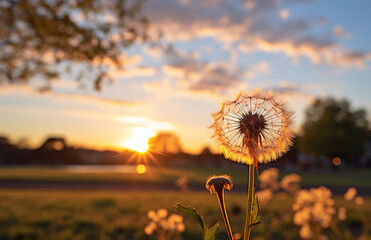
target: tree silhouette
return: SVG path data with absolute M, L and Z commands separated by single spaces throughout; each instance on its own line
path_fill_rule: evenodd
M 369 125 L 366 117 L 366 113 L 364 109 L 352 110 L 350 104 L 347 100 L 337 100 L 330 98 L 326 99 L 316 99 L 312 105 L 307 109 L 305 122 L 303 126 L 303 136 L 299 138 L 299 147 L 304 152 L 316 155 L 324 155 L 328 157 L 333 157 L 337 156 L 342 157 L 360 157 L 363 153 L 365 140 L 369 132 Z
M 182 152 L 182 149 L 180 141 L 178 136 L 173 133 L 169 132 L 161 132 L 156 135 L 148 140 L 148 142 L 150 149 L 155 151 L 158 152 L 168 154 L 176 154 Z
M 141 11 L 143 0 L 134 0 L 130 1 L 124 0 L 37 0 L 28 1 L 18 0 L 2 0 L 0 4 L 0 82 L 14 83 L 27 81 L 35 77 L 42 77 L 47 83 L 44 90 L 49 90 L 51 80 L 59 77 L 62 72 L 70 71 L 72 67 L 78 66 L 75 73 L 77 81 L 85 78 L 94 80 L 95 89 L 100 91 L 102 82 L 110 78 L 107 73 L 109 66 L 122 67 L 125 61 L 124 50 L 136 43 L 149 43 L 155 44 L 160 35 L 150 37 L 148 31 L 149 23 Z
M 64 138 L 60 137 L 50 137 L 41 145 L 40 149 L 51 150 L 62 150 L 67 148 L 68 147 Z
M 66 141 L 63 137 L 48 137 L 42 145 L 38 148 L 31 151 L 31 157 L 33 162 L 41 164 L 53 165 L 68 164 L 79 164 L 83 163 L 79 152 L 73 147 L 69 147 Z

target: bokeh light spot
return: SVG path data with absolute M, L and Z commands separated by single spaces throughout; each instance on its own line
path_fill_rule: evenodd
M 146 171 L 146 166 L 142 164 L 138 164 L 140 165 L 137 165 L 136 169 L 137 173 L 142 174 L 144 174 Z
M 338 166 L 341 164 L 341 159 L 338 157 L 334 157 L 332 160 L 333 165 Z

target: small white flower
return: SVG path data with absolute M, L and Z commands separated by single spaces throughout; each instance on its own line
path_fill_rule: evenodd
M 264 171 L 259 175 L 260 187 L 262 189 L 270 189 L 271 191 L 275 191 L 279 189 L 279 184 L 277 181 L 279 175 L 279 171 L 278 168 L 271 168 Z
M 181 223 L 177 225 L 177 231 L 180 232 L 184 232 L 185 229 L 185 225 L 182 223 Z
M 272 191 L 268 189 L 264 189 L 264 190 L 259 191 L 255 193 L 255 196 L 258 198 L 259 204 L 264 205 L 265 205 L 272 199 L 273 195 Z
M 155 211 L 151 210 L 147 212 L 147 217 L 151 219 L 152 219 L 156 218 L 157 214 L 156 215 Z
M 357 190 L 353 187 L 351 187 L 351 189 L 350 187 L 344 195 L 344 199 L 348 201 L 350 201 L 354 199 L 357 194 Z
M 155 230 L 156 230 L 157 226 L 154 222 L 149 223 L 145 228 L 144 231 L 146 235 L 152 235 Z
M 163 209 L 158 209 L 157 212 L 158 217 L 159 215 L 159 218 L 164 218 L 168 215 L 168 211 L 167 210 L 162 208 Z
M 346 213 L 346 209 L 344 207 L 340 207 L 338 211 L 338 219 L 342 221 L 346 220 L 347 216 Z
M 361 197 L 356 197 L 355 199 L 355 203 L 358 205 L 363 205 L 364 201 L 365 200 Z
M 305 224 L 307 225 L 303 225 L 301 228 L 299 233 L 302 238 L 304 239 L 308 239 L 312 238 L 313 234 L 309 225 Z
M 282 189 L 291 194 L 295 194 L 296 193 L 300 190 L 300 186 L 301 178 L 300 176 L 294 173 L 293 173 L 286 176 L 282 179 L 280 184 Z

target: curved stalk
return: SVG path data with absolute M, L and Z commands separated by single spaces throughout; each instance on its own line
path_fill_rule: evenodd
M 246 216 L 243 240 L 248 240 L 250 239 L 251 225 L 251 221 L 252 221 L 251 217 L 253 204 L 254 190 L 254 166 L 255 165 L 251 164 L 249 166 L 249 173 L 248 190 Z
M 222 192 L 218 192 L 217 197 L 218 195 L 218 200 L 225 224 L 229 239 L 230 240 L 234 240 L 232 232 L 228 218 L 225 205 L 224 196 L 224 190 L 220 191 Z

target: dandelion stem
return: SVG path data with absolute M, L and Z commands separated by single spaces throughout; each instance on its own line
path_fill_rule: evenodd
M 335 221 L 332 221 L 331 225 L 330 226 L 332 230 L 336 236 L 337 239 L 341 239 L 342 238 L 342 234 L 339 229 Z
M 255 165 L 251 164 L 249 166 L 249 173 L 248 192 L 247 207 L 246 212 L 246 216 L 244 232 L 244 236 L 243 240 L 250 240 L 251 224 L 252 219 L 251 219 L 253 203 L 254 189 L 254 166 Z
M 224 188 L 222 191 L 217 193 L 218 199 L 218 200 L 225 224 L 229 239 L 230 240 L 234 240 L 232 232 L 228 218 L 225 205 L 224 196 Z

